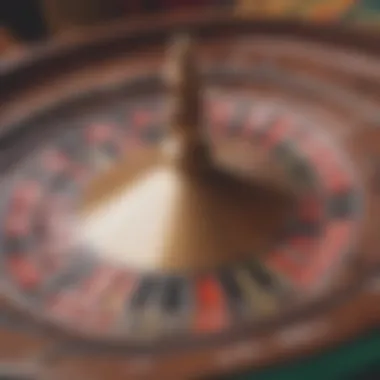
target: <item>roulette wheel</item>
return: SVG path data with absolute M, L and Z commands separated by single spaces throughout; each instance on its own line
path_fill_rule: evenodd
M 326 26 L 307 25 L 290 21 L 241 19 L 225 12 L 208 11 L 150 18 L 130 24 L 101 27 L 35 48 L 23 55 L 0 62 L 1 241 L 2 306 L 5 327 L 0 330 L 0 354 L 6 360 L 0 370 L 14 378 L 169 379 L 199 379 L 252 367 L 269 366 L 326 349 L 379 326 L 380 312 L 379 266 L 380 164 L 378 39 L 374 35 Z M 172 35 L 185 32 L 193 37 L 180 36 L 167 46 Z

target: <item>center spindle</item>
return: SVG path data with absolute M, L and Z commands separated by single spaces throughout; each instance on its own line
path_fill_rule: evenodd
M 164 143 L 165 152 L 169 154 L 175 161 L 177 165 L 187 172 L 200 172 L 208 168 L 210 164 L 210 159 L 209 148 L 204 136 L 203 102 L 201 80 L 201 76 L 196 57 L 195 44 L 193 40 L 187 35 L 182 35 L 173 40 L 168 49 L 168 56 L 164 76 L 169 93 L 169 106 L 168 121 L 169 137 Z

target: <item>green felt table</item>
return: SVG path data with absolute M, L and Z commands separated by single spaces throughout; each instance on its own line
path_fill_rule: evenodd
M 325 352 L 316 356 L 305 358 L 297 362 L 293 362 L 288 364 L 253 372 L 232 376 L 228 380 L 318 380 L 322 379 L 326 380 L 343 380 L 348 379 L 353 375 L 359 373 L 374 364 L 380 363 L 380 331 L 374 331 L 369 334 L 349 343 L 344 344 L 337 348 Z M 379 374 L 373 377 L 373 379 L 380 378 Z

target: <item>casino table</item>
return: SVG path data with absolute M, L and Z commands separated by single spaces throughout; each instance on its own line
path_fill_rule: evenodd
M 4 373 L 15 378 L 153 378 L 182 379 L 232 375 L 232 379 L 318 378 L 345 379 L 379 363 L 379 244 L 377 226 L 380 218 L 378 105 L 380 89 L 378 38 L 374 33 L 289 20 L 250 19 L 228 12 L 205 11 L 201 14 L 188 12 L 94 28 L 41 46 L 0 62 L 0 88 L 1 222 L 0 256 L 3 285 L 0 356 L 4 359 Z
M 261 371 L 248 371 L 243 374 L 226 377 L 226 379 L 246 380 L 253 379 L 267 380 L 272 379 L 300 379 L 309 378 L 314 380 L 323 377 L 327 379 L 345 379 L 349 380 L 360 379 L 373 379 L 379 377 L 379 366 L 380 358 L 379 356 L 380 338 L 378 330 L 333 350 L 317 355 L 310 358 L 306 358 L 301 361 L 268 369 Z

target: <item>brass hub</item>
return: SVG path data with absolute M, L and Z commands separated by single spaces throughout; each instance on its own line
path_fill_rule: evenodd
M 294 194 L 281 171 L 258 147 L 245 149 L 243 142 L 229 140 L 219 141 L 208 141 L 203 137 L 201 88 L 191 40 L 182 37 L 171 47 L 165 75 L 171 95 L 171 111 L 168 118 L 168 136 L 162 145 L 152 148 L 138 147 L 128 153 L 128 159 L 105 172 L 91 183 L 86 192 L 82 207 L 81 233 L 84 240 L 111 259 L 142 269 L 159 269 L 173 271 L 189 271 L 209 269 L 266 252 L 278 239 L 292 210 Z

